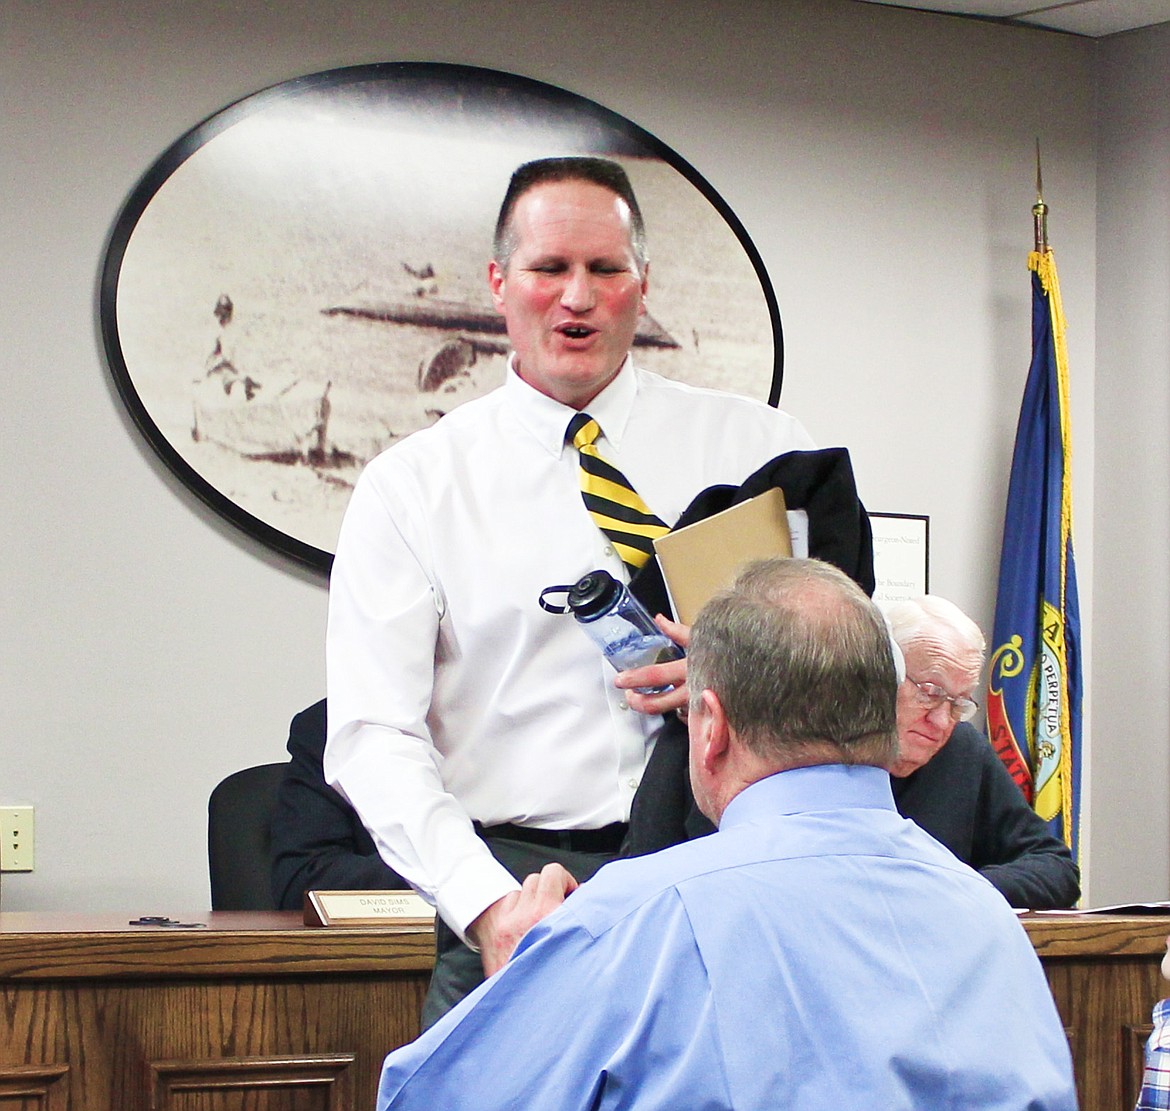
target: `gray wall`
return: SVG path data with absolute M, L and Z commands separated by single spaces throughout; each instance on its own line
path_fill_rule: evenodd
M 157 913 L 206 907 L 205 810 L 208 791 L 227 772 L 280 757 L 290 714 L 322 695 L 325 583 L 262 550 L 203 508 L 159 463 L 126 417 L 103 362 L 96 320 L 96 278 L 112 219 L 144 170 L 178 135 L 231 101 L 284 79 L 336 66 L 384 60 L 457 61 L 520 73 L 590 97 L 652 131 L 705 174 L 744 222 L 774 279 L 788 346 L 784 403 L 822 444 L 848 444 L 870 509 L 931 515 L 933 585 L 990 627 L 1007 472 L 1029 347 L 1029 275 L 1034 137 L 1043 141 L 1046 190 L 1070 329 L 1078 554 L 1089 657 L 1091 763 L 1091 899 L 1167 897 L 1166 650 L 1165 507 L 1135 495 L 1124 465 L 1135 454 L 1134 418 L 1157 424 L 1154 482 L 1164 489 L 1166 335 L 1133 352 L 1146 319 L 1121 292 L 1129 258 L 1105 227 L 1123 224 L 1133 205 L 1166 208 L 1167 175 L 1140 171 L 1150 152 L 1120 143 L 1134 102 L 1149 106 L 1170 54 L 1166 36 L 1154 31 L 1107 43 L 829 0 L 747 1 L 717 7 L 697 0 L 648 0 L 637 7 L 602 0 L 574 13 L 557 4 L 354 4 L 331 10 L 300 0 L 281 5 L 124 2 L 95 14 L 83 3 L 7 1 L 0 9 L 2 321 L 5 396 L 0 411 L 5 565 L 11 576 L 2 626 L 5 727 L 0 733 L 0 803 L 37 806 L 37 871 L 4 877 L 4 909 L 121 909 Z M 1143 296 L 1166 312 L 1166 243 Z M 1128 585 L 1145 550 L 1142 604 Z M 1101 120 L 1094 115 L 1097 75 L 1103 82 Z
M 1170 821 L 1166 790 L 1170 777 L 1170 695 L 1167 678 L 1170 673 L 1168 579 L 1170 575 L 1170 506 L 1168 500 L 1170 405 L 1170 105 L 1166 93 L 1170 71 L 1170 24 L 1117 37 L 1104 42 L 1099 63 L 1096 386 L 1095 509 L 1091 522 L 1096 541 L 1096 573 L 1093 580 L 1094 646 L 1091 782 L 1093 895 L 1108 903 L 1165 890 Z

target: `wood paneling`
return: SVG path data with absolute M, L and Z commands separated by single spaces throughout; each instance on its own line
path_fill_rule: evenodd
M 0 914 L 0 1111 L 310 1111 L 344 1111 L 373 1108 L 382 1059 L 389 1050 L 417 1036 L 422 1000 L 434 955 L 430 930 L 308 930 L 296 914 L 195 916 L 207 926 L 197 930 L 128 927 L 126 917 L 78 918 Z
M 1024 916 L 1023 923 L 1041 959 L 1072 1048 L 1079 1097 L 1083 1111 L 1132 1111 L 1140 1085 L 1144 1042 L 1150 1031 L 1150 1015 L 1154 1002 L 1168 993 L 1159 969 L 1170 927 L 1170 919 L 1158 916 L 1082 915 L 1053 915 L 1033 914 Z
M 0 1062 L 0 1111 L 67 1111 L 65 1078 L 69 1072 L 66 1066 L 40 1065 L 5 1065 Z
M 322 1055 L 314 1057 L 272 1057 L 209 1061 L 183 1061 L 151 1062 L 150 1067 L 151 1086 L 154 1098 L 151 1106 L 158 1111 L 192 1111 L 245 1105 L 258 1111 L 346 1111 L 353 1106 L 349 1068 L 355 1061 L 350 1055 Z

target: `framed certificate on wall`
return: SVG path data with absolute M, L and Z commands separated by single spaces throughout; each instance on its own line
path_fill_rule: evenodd
M 874 602 L 885 603 L 915 598 L 929 592 L 929 517 L 924 515 L 869 513 L 873 537 L 875 583 Z

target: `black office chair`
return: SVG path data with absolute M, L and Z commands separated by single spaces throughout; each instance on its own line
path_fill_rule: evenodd
M 226 777 L 211 792 L 208 808 L 208 853 L 212 910 L 272 910 L 277 908 L 271 893 L 270 821 L 278 788 L 286 767 L 286 763 L 270 763 L 242 769 Z

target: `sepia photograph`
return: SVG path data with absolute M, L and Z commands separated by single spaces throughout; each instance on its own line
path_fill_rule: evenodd
M 502 72 L 434 63 L 388 63 L 331 71 L 287 82 L 233 104 L 183 136 L 148 171 L 116 220 L 103 270 L 101 316 L 107 356 L 120 393 L 149 444 L 196 495 L 261 542 L 310 566 L 329 567 L 341 517 L 358 474 L 368 459 L 465 402 L 502 384 L 509 350 L 503 324 L 488 295 L 487 270 L 498 207 L 513 169 L 528 159 L 588 153 L 613 158 L 626 168 L 645 213 L 650 257 L 649 311 L 640 322 L 633 353 L 637 363 L 668 377 L 777 402 L 783 355 L 779 314 L 763 266 L 739 222 L 697 171 L 634 123 L 564 90 Z

